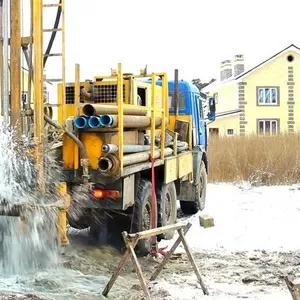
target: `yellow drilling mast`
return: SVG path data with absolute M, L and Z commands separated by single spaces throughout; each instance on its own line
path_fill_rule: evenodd
M 38 186 L 38 190 L 41 195 L 45 194 L 47 189 L 44 154 L 46 141 L 45 128 L 45 120 L 51 123 L 51 119 L 45 113 L 44 84 L 45 86 L 43 70 L 44 72 L 45 62 L 50 55 L 49 53 L 43 53 L 44 43 L 44 32 L 49 32 L 55 35 L 57 29 L 43 29 L 43 10 L 56 7 L 60 15 L 64 8 L 62 0 L 55 4 L 47 4 L 42 0 L 29 0 L 30 22 L 30 36 L 21 36 L 21 32 L 25 32 L 25 27 L 22 10 L 28 2 L 23 0 L 10 0 L 10 6 L 8 0 L 1 0 L 0 5 L 2 18 L 1 23 L 4 30 L 0 54 L 2 78 L 1 86 L 2 114 L 6 123 L 15 128 L 15 138 L 20 139 L 25 135 L 33 142 L 35 162 L 38 172 L 36 182 Z M 67 194 L 66 183 L 58 183 L 58 191 L 63 201 L 48 207 L 59 209 L 58 225 L 61 244 L 63 247 L 69 243 L 66 234 L 66 213 L 69 200 Z M 21 53 L 27 62 L 28 68 L 28 72 L 24 72 L 24 66 L 21 66 Z M 25 85 L 24 75 L 27 75 L 28 82 L 27 91 L 27 99 L 23 100 Z M 20 214 L 23 208 L 13 209 L 16 215 Z M 62 64 L 63 73 L 62 84 L 64 84 L 64 60 Z M 11 212 L 4 210 L 2 214 L 14 215 Z M 60 56 L 64 59 L 64 50 Z M 10 52 L 10 61 L 8 61 L 8 52 Z M 10 37 L 9 39 L 8 28 L 10 28 Z M 36 209 L 31 205 L 30 209 Z M 30 130 L 32 126 L 34 130 Z

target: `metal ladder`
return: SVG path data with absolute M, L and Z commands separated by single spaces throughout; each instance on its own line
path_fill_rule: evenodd
M 49 40 L 49 34 L 54 34 L 52 33 L 57 32 L 61 33 L 61 45 L 60 52 L 54 54 L 51 50 L 49 53 L 44 53 L 43 57 L 43 61 L 47 61 L 46 65 L 49 64 L 48 59 L 50 60 L 54 57 L 59 57 L 61 61 L 61 76 L 56 78 L 44 78 L 44 87 L 46 87 L 47 83 L 55 84 L 62 83 L 62 98 L 64 102 L 65 96 L 65 18 L 65 7 L 64 0 L 57 0 L 57 3 L 52 3 L 48 3 L 51 1 L 43 0 L 43 15 L 46 16 L 47 10 L 61 10 L 60 21 L 57 28 L 43 28 L 43 40 Z M 48 107 L 57 107 L 62 105 L 58 103 L 56 104 L 47 104 Z M 56 37 L 55 41 L 58 39 Z

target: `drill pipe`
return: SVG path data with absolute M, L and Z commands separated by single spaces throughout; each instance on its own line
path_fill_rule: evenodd
M 123 145 L 123 153 L 136 153 L 145 151 L 149 151 L 151 147 L 150 145 L 133 145 L 127 144 L 129 145 Z M 118 146 L 114 144 L 104 144 L 102 147 L 102 152 L 106 154 L 119 152 L 118 151 Z M 155 149 L 158 149 L 158 147 L 155 147 Z
M 98 104 L 85 104 L 83 107 L 83 114 L 88 117 L 93 115 L 108 114 L 117 114 L 118 112 L 118 106 L 114 105 Z M 143 110 L 133 107 L 124 107 L 124 114 L 127 115 L 145 116 L 147 113 L 147 111 Z
M 74 119 L 74 123 L 75 127 L 79 128 L 79 129 L 83 128 L 87 128 L 88 126 L 88 118 L 85 116 L 80 116 Z
M 124 128 L 142 128 L 149 127 L 151 124 L 151 118 L 146 116 L 123 116 Z M 110 127 L 117 127 L 118 125 L 118 116 L 114 115 L 102 115 L 100 118 L 100 122 L 103 127 L 109 126 Z M 155 125 L 157 126 L 161 125 L 161 118 L 157 117 L 155 120 Z M 167 124 L 168 119 L 166 119 L 165 122 Z
M 127 166 L 131 165 L 148 161 L 150 158 L 151 153 L 148 151 L 144 152 L 137 153 L 131 154 L 130 154 L 123 156 L 123 166 Z M 114 166 L 113 162 L 110 158 L 106 157 L 101 157 L 98 162 L 98 167 L 100 172 L 105 173 L 109 172 Z M 171 148 L 166 148 L 165 147 L 164 152 L 165 157 L 172 155 L 173 151 Z M 156 159 L 160 157 L 160 150 L 155 150 L 153 159 Z
M 102 127 L 101 123 L 100 122 L 100 116 L 91 116 L 88 121 L 88 123 L 89 127 L 94 128 L 98 128 Z

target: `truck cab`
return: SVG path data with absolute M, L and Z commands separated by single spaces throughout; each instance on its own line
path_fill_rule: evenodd
M 179 112 L 180 119 L 187 119 L 188 116 L 192 116 L 193 132 L 193 146 L 200 145 L 207 151 L 207 139 L 205 118 L 204 116 L 202 100 L 200 96 L 200 92 L 198 88 L 194 85 L 181 79 L 178 83 L 179 89 Z M 175 81 L 173 80 L 168 82 L 169 92 L 169 111 L 170 115 L 175 115 L 175 99 L 174 95 L 175 89 Z
M 180 131 L 176 123 L 189 122 L 192 126 L 193 163 L 193 172 L 194 176 L 192 185 L 182 183 L 178 197 L 180 201 L 181 210 L 186 214 L 194 214 L 199 210 L 203 210 L 205 207 L 207 183 L 208 165 L 207 147 L 208 143 L 207 127 L 206 124 L 201 96 L 199 89 L 193 84 L 185 80 L 181 80 L 177 82 L 174 80 L 168 80 L 169 102 L 169 119 L 170 121 L 169 128 L 173 128 L 176 131 Z M 215 117 L 215 102 L 213 98 L 210 98 L 208 103 L 209 107 L 209 112 L 206 119 L 213 121 Z M 176 113 L 175 102 L 175 96 L 176 90 L 178 91 L 178 108 Z M 157 81 L 157 85 L 161 85 L 161 81 Z M 178 85 L 176 89 L 176 83 Z

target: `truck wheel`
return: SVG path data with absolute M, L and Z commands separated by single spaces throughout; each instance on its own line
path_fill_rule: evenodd
M 132 222 L 131 229 L 131 233 L 134 233 L 142 231 L 151 229 L 151 191 L 152 185 L 150 181 L 145 179 L 141 179 L 137 188 L 134 207 L 133 210 Z M 136 253 L 140 256 L 146 256 L 151 250 L 151 238 L 147 239 L 143 239 L 139 241 L 136 247 Z
M 196 199 L 198 200 L 199 206 L 200 211 L 204 210 L 205 206 L 206 197 L 207 183 L 207 173 L 205 165 L 203 161 L 201 161 L 200 171 L 199 178 L 199 183 L 197 187 L 196 188 Z
M 207 181 L 207 173 L 205 165 L 203 161 L 201 161 L 201 163 L 199 173 L 199 181 L 197 185 L 193 186 L 193 196 L 195 197 L 194 201 L 180 201 L 180 206 L 183 213 L 187 215 L 191 215 L 195 214 L 200 210 L 204 210 L 205 206 L 206 197 Z
M 157 197 L 158 213 L 158 227 L 169 225 L 176 223 L 177 217 L 177 197 L 175 183 L 171 181 L 171 183 L 159 185 L 156 192 Z M 173 238 L 174 234 L 174 230 L 165 233 L 157 237 L 160 239 L 164 239 L 169 240 Z

